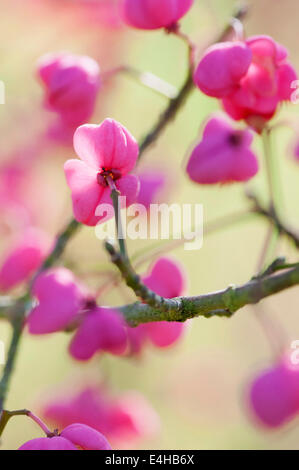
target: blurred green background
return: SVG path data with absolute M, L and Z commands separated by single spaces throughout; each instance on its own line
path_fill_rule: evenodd
M 295 423 L 279 431 L 271 432 L 256 427 L 249 418 L 244 403 L 246 385 L 253 373 L 273 360 L 274 352 L 257 317 L 261 316 L 268 332 L 275 325 L 277 345 L 284 338 L 286 346 L 299 337 L 298 292 L 296 288 L 264 301 L 260 309 L 244 308 L 231 319 L 195 319 L 180 345 L 166 351 L 148 349 L 141 359 L 98 358 L 85 365 L 75 363 L 67 354 L 68 334 L 58 334 L 42 337 L 31 337 L 24 333 L 7 404 L 8 409 L 28 408 L 36 411 L 43 394 L 69 382 L 105 378 L 114 391 L 136 389 L 145 395 L 160 415 L 162 423 L 161 433 L 154 438 L 140 443 L 140 448 L 165 449 L 286 449 L 299 447 L 299 428 Z M 42 92 L 34 74 L 36 60 L 46 52 L 64 50 L 87 54 L 99 60 L 103 70 L 123 64 L 131 64 L 142 70 L 150 71 L 179 87 L 186 75 L 186 47 L 177 38 L 160 32 L 143 32 L 126 29 L 108 30 L 99 22 L 78 21 L 64 5 L 72 2 L 1 0 L 1 55 L 0 78 L 6 85 L 6 105 L 0 106 L 1 148 L 3 155 L 28 143 L 43 124 L 39 110 Z M 194 90 L 184 108 L 156 144 L 144 157 L 144 166 L 161 165 L 170 170 L 176 184 L 170 201 L 178 203 L 203 203 L 205 223 L 248 206 L 242 185 L 206 188 L 190 183 L 184 171 L 185 156 L 198 135 L 203 121 L 212 112 L 218 109 L 218 102 Z M 178 249 L 171 253 L 185 265 L 189 281 L 188 294 L 198 294 L 221 289 L 232 283 L 245 283 L 255 272 L 268 223 L 258 218 L 251 218 L 204 238 L 203 248 L 197 252 Z M 125 76 L 118 76 L 99 96 L 97 110 L 92 122 L 99 122 L 108 116 L 121 121 L 137 138 L 141 138 L 151 127 L 166 104 L 164 99 Z M 36 204 L 40 204 L 40 225 L 53 235 L 62 227 L 71 215 L 70 199 L 62 168 L 64 160 L 73 156 L 72 149 L 57 148 L 35 163 L 38 184 L 32 183 L 32 194 Z M 255 0 L 249 2 L 250 12 L 245 23 L 246 34 L 269 34 L 289 48 L 292 61 L 299 71 L 298 34 L 299 3 L 295 0 Z M 299 224 L 299 167 L 293 162 L 290 149 L 299 125 L 298 106 L 290 105 L 280 112 L 275 120 L 293 123 L 277 128 L 274 138 L 274 155 L 283 195 L 279 200 L 281 213 L 290 222 Z M 236 2 L 228 0 L 198 0 L 181 25 L 201 48 L 208 44 L 228 22 Z M 65 263 L 94 287 L 104 281 L 102 272 L 107 266 L 106 256 L 92 228 L 84 228 L 67 248 Z M 36 426 L 25 418 L 19 417 L 10 422 L 3 437 L 2 449 L 14 449 L 30 438 L 41 435 Z M 260 173 L 249 185 L 266 198 L 261 144 L 256 137 L 255 144 L 261 167 Z M 101 299 L 102 303 L 115 304 L 125 303 L 133 297 L 126 287 L 112 291 Z M 296 260 L 296 252 L 284 241 L 280 241 L 277 252 Z M 130 254 L 147 247 L 151 242 L 128 242 Z M 5 323 L 0 323 L 0 338 L 8 345 L 10 330 Z M 1 250 L 4 254 L 9 237 L 1 233 Z M 145 264 L 140 272 L 147 270 Z

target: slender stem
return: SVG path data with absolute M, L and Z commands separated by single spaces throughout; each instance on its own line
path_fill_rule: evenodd
M 32 419 L 42 430 L 46 435 L 48 437 L 52 437 L 56 435 L 56 433 L 51 431 L 47 426 L 40 418 L 30 411 L 26 409 L 21 409 L 23 410 L 12 410 L 14 411 L 3 410 L 1 414 L 0 415 L 0 438 L 8 422 L 12 417 L 17 416 L 26 416 Z
M 181 30 L 180 24 L 176 24 L 171 27 L 172 28 L 166 30 L 168 33 L 176 35 L 178 38 L 183 40 L 187 46 L 188 47 L 189 61 L 189 66 L 190 70 L 194 70 L 195 59 L 195 55 L 196 45 L 191 41 L 190 37 Z
M 173 99 L 177 97 L 178 92 L 177 88 L 159 77 L 150 72 L 142 72 L 131 66 L 123 65 L 107 71 L 102 73 L 102 79 L 107 80 L 116 75 L 121 73 L 133 78 L 139 83 L 148 88 L 165 97 L 169 99 Z
M 56 434 L 54 433 L 53 433 L 41 419 L 30 411 L 29 411 L 27 415 L 29 417 L 40 427 L 47 436 L 47 437 L 51 437 Z
M 231 23 L 232 28 L 235 34 L 235 36 L 236 40 L 243 41 L 244 39 L 244 27 L 242 22 L 237 18 L 232 18 Z
M 149 132 L 141 142 L 140 145 L 139 159 L 142 157 L 144 152 L 155 142 L 166 127 L 176 116 L 178 111 L 182 106 L 188 97 L 191 92 L 193 88 L 193 78 L 192 71 L 189 71 L 187 78 L 184 83 L 184 84 L 176 98 L 170 101 L 169 105 L 161 115 L 151 131 Z

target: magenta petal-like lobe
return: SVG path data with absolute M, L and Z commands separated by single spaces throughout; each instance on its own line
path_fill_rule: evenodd
M 76 131 L 74 137 L 74 147 L 77 154 L 83 161 L 98 171 L 103 168 L 112 169 L 117 169 L 124 175 L 131 171 L 135 166 L 138 155 L 138 144 L 132 135 L 119 123 L 112 119 L 106 119 L 100 126 L 87 124 L 79 127 Z
M 229 122 L 220 118 L 213 118 L 208 121 L 205 127 L 201 141 L 195 147 L 189 159 L 187 166 L 187 172 L 191 180 L 201 184 L 211 184 L 237 182 L 247 181 L 257 173 L 258 169 L 258 163 L 255 154 L 251 151 L 252 133 L 247 130 L 235 130 Z
M 125 202 L 127 207 L 136 202 L 137 200 L 140 189 L 140 182 L 138 176 L 131 174 L 125 176 L 118 181 L 117 181 L 116 185 L 119 190 L 121 194 L 121 195 L 126 197 L 126 201 Z
M 167 322 L 161 321 L 163 322 L 154 322 L 146 324 L 147 331 L 150 341 L 156 346 L 161 348 L 170 346 L 177 342 L 181 337 L 186 327 L 186 324 L 181 322 Z
M 100 314 L 97 310 L 93 310 L 86 315 L 82 323 L 77 330 L 73 339 L 70 344 L 69 350 L 74 359 L 85 361 L 91 359 L 98 350 L 100 346 L 100 337 L 99 332 L 101 328 L 101 321 Z
M 108 352 L 119 356 L 125 352 L 127 345 L 127 337 L 123 318 L 117 310 L 110 308 L 96 308 L 88 312 L 87 312 L 70 345 L 70 353 L 75 359 L 84 361 L 90 359 L 96 352 Z
M 186 284 L 186 280 L 184 272 L 181 266 L 175 261 L 170 258 L 166 257 L 161 257 L 155 262 L 151 268 L 150 272 L 147 276 L 143 277 L 144 284 L 156 293 L 166 298 L 171 298 L 176 297 L 182 294 L 185 288 Z
M 120 355 L 124 353 L 126 349 L 127 345 L 127 337 L 125 327 L 125 323 L 123 318 L 121 314 L 116 310 L 109 308 L 100 308 L 101 328 L 99 332 L 100 342 L 100 348 L 104 351 L 109 352 L 113 354 Z

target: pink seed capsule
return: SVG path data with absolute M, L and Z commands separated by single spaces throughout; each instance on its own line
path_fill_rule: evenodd
M 248 400 L 249 398 L 249 406 L 253 417 L 262 425 L 271 428 L 275 428 L 283 425 L 295 417 L 299 410 L 299 370 L 298 365 L 293 365 L 287 355 L 277 364 L 265 370 L 254 379 L 250 386 Z
M 63 124 L 70 127 L 75 127 L 87 121 L 93 113 L 98 92 L 101 86 L 100 73 L 100 69 L 96 61 L 89 57 L 76 55 L 65 52 L 44 55 L 40 60 L 39 59 L 37 73 L 44 87 L 44 104 L 46 108 L 58 114 L 61 119 Z
M 74 149 L 81 160 L 68 160 L 64 167 L 67 183 L 71 190 L 72 196 L 74 216 L 80 222 L 93 227 L 104 218 L 96 215 L 96 209 L 102 203 L 113 205 L 110 195 L 111 191 L 107 183 L 106 177 L 109 176 L 115 181 L 115 185 L 122 195 L 126 197 L 126 205 L 128 206 L 136 201 L 139 190 L 139 181 L 136 175 L 128 174 L 134 167 L 137 160 L 139 149 L 135 139 L 124 126 L 112 119 L 106 119 L 99 125 L 81 125 L 74 134 Z

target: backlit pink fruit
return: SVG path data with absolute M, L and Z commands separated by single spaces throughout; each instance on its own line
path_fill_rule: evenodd
M 111 450 L 111 446 L 106 439 L 101 433 L 90 427 L 83 424 L 74 423 L 68 426 L 58 435 L 51 437 L 37 438 L 29 441 L 22 445 L 18 450 Z
M 289 356 L 285 356 L 279 363 L 265 370 L 255 378 L 250 387 L 249 394 L 249 401 L 250 409 L 254 418 L 261 424 L 270 428 L 275 428 L 283 425 L 292 419 L 299 411 L 299 366 L 292 364 Z
M 97 215 L 96 210 L 103 204 L 108 204 L 112 207 L 111 192 L 105 177 L 109 176 L 114 182 L 121 195 L 126 197 L 126 206 L 130 205 L 136 201 L 139 190 L 139 179 L 134 175 L 128 174 L 135 166 L 139 151 L 137 142 L 124 126 L 112 119 L 107 119 L 99 125 L 82 125 L 76 131 L 74 137 L 74 149 L 81 160 L 68 160 L 64 167 L 67 183 L 72 193 L 73 209 L 76 220 L 87 225 L 92 226 L 113 216 L 113 214 Z

